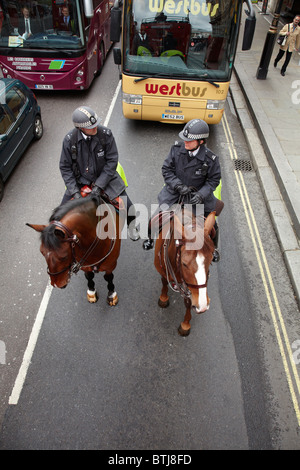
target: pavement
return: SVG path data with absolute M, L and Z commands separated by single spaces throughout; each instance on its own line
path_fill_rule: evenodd
M 266 79 L 257 79 L 256 76 L 269 27 L 274 15 L 267 10 L 265 15 L 261 13 L 261 3 L 253 6 L 256 13 L 256 28 L 251 51 L 241 51 L 243 28 L 242 24 L 230 90 L 235 109 L 249 147 L 253 166 L 258 177 L 262 190 L 283 255 L 298 304 L 300 309 L 300 155 L 300 56 L 299 52 L 294 52 L 284 77 L 280 73 L 284 58 L 279 63 L 275 69 L 273 65 L 279 46 L 275 44 Z M 293 21 L 281 17 L 279 21 L 278 32 L 286 22 Z

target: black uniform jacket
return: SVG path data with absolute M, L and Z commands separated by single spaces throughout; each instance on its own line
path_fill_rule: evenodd
M 175 189 L 176 184 L 182 184 L 195 187 L 197 191 L 204 199 L 204 213 L 214 212 L 216 204 L 216 199 L 213 193 L 219 184 L 221 177 L 221 171 L 218 157 L 204 145 L 201 146 L 196 156 L 190 157 L 188 152 L 185 148 L 184 142 L 177 142 L 171 148 L 170 152 L 163 164 L 162 168 L 162 172 L 165 184 L 158 196 L 158 200 L 159 204 L 167 204 L 169 207 L 178 202 L 179 194 Z M 186 198 L 185 202 L 189 202 Z
M 72 151 L 71 132 L 64 137 L 59 165 L 61 173 L 69 194 L 72 195 L 79 191 L 80 185 L 95 183 L 98 187 L 102 188 L 111 200 L 120 195 L 125 189 L 125 185 L 122 179 L 116 170 L 118 162 L 118 152 L 115 140 L 110 129 L 103 126 L 97 126 L 97 135 L 93 136 L 91 140 L 90 146 L 83 136 L 80 130 L 77 129 L 76 141 L 77 147 L 77 160 L 80 176 L 77 181 L 72 166 Z

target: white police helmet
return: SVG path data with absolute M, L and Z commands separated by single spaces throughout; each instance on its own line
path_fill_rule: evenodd
M 186 124 L 184 128 L 179 134 L 179 136 L 182 140 L 187 141 L 199 140 L 204 139 L 209 137 L 209 129 L 208 125 L 205 121 L 198 119 L 193 119 Z
M 95 112 L 89 107 L 85 106 L 81 106 L 74 111 L 72 117 L 73 122 L 75 127 L 87 129 L 92 129 L 96 127 L 100 122 L 100 119 Z

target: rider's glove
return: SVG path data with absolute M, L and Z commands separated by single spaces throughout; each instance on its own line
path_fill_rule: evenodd
M 95 200 L 98 204 L 100 203 L 100 199 L 101 191 L 102 191 L 100 187 L 96 185 L 94 185 L 91 192 L 90 193 L 90 197 Z
M 190 191 L 191 191 L 189 187 L 183 184 L 177 184 L 174 189 L 181 195 L 184 196 L 190 193 Z
M 92 196 L 94 196 L 99 197 L 101 193 L 101 188 L 99 186 L 95 185 L 94 185 L 90 194 Z
M 191 198 L 189 202 L 191 203 L 189 204 L 202 204 L 203 202 L 203 197 L 198 193 L 192 193 Z

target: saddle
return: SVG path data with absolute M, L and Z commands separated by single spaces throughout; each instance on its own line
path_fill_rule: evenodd
M 173 219 L 176 212 L 176 209 L 177 205 L 173 208 L 160 212 L 152 217 L 150 221 L 151 228 L 157 233 L 160 234 L 162 231 L 163 227 Z M 225 204 L 221 201 L 219 199 L 217 204 L 218 208 L 216 206 L 216 216 L 219 215 L 222 210 Z M 209 235 L 211 239 L 215 239 L 216 231 L 214 227 L 213 226 L 212 229 Z

